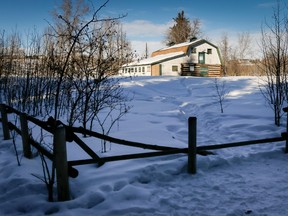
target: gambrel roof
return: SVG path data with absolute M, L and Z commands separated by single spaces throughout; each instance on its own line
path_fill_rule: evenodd
M 135 61 L 131 63 L 124 65 L 125 66 L 129 66 L 150 65 L 155 64 L 172 59 L 184 56 L 185 54 L 184 52 L 180 51 L 181 52 L 176 52 L 164 54 L 159 55 L 145 59 L 139 61 Z
M 214 47 L 218 50 L 218 47 L 215 45 L 211 43 L 204 39 L 197 39 L 186 42 L 185 42 L 177 44 L 167 47 L 163 48 L 152 53 L 152 57 L 165 54 L 179 52 L 183 52 L 186 54 L 188 53 L 189 47 L 196 47 L 205 43 L 206 43 Z

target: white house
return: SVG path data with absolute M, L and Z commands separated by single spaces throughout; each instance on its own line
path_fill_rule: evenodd
M 123 66 L 120 72 L 121 75 L 138 76 L 159 76 L 163 75 L 174 76 L 184 75 L 201 76 L 220 76 L 221 72 L 221 60 L 220 53 L 218 47 L 211 43 L 203 39 L 196 39 L 194 38 L 187 42 L 173 45 L 153 52 L 150 58 L 145 59 L 127 64 Z

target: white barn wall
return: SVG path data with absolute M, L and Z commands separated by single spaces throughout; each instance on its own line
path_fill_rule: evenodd
M 188 60 L 188 62 L 193 63 L 198 63 L 198 56 L 199 52 L 205 52 L 205 64 L 221 64 L 221 62 L 218 53 L 217 49 L 209 44 L 207 42 L 196 47 L 196 53 L 191 53 L 191 50 L 189 50 L 190 57 L 189 55 Z M 210 49 L 212 50 L 212 54 L 207 54 L 207 50 Z
M 181 71 L 181 64 L 183 61 L 184 57 L 180 57 L 180 58 L 175 59 L 163 62 L 162 64 L 161 62 L 162 68 L 162 75 L 167 76 L 179 76 L 179 75 Z M 176 66 L 178 67 L 178 71 L 176 72 L 177 71 L 172 71 L 172 66 Z

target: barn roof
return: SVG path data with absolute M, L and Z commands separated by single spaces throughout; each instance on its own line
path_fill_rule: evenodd
M 153 52 L 152 55 L 152 57 L 168 53 L 178 52 L 181 51 L 187 53 L 189 47 L 196 47 L 202 44 L 206 43 L 218 49 L 219 48 L 215 45 L 211 43 L 204 39 L 197 39 L 190 41 L 181 43 L 166 47 L 163 48 Z
M 173 59 L 184 55 L 186 54 L 182 51 L 178 52 L 177 52 L 165 54 L 159 55 L 145 59 L 139 61 L 135 61 L 131 63 L 124 65 L 125 66 L 131 66 L 148 65 L 155 64 L 161 62 L 165 60 Z

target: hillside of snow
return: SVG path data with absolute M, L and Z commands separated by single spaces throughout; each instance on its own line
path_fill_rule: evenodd
M 119 161 L 107 163 L 100 167 L 93 165 L 84 165 L 75 167 L 79 172 L 79 177 L 70 180 L 71 200 L 64 202 L 48 202 L 45 184 L 39 179 L 34 177 L 43 175 L 41 163 L 39 157 L 30 160 L 22 157 L 21 141 L 19 136 L 16 140 L 17 150 L 21 157 L 21 166 L 17 165 L 14 148 L 11 140 L 3 140 L 2 129 L 0 124 L 0 215 L 59 215 L 63 216 L 94 215 L 109 216 L 126 215 L 181 216 L 185 215 L 210 216 L 231 216 L 256 215 L 279 216 L 288 215 L 286 204 L 288 199 L 288 155 L 284 154 L 283 150 L 285 143 L 281 142 L 215 150 L 213 155 L 203 156 L 197 155 L 197 175 L 191 175 L 187 173 L 187 155 L 179 154 L 157 157 Z M 188 128 L 187 123 L 190 116 L 197 116 L 197 145 L 209 145 L 241 141 L 278 137 L 286 130 L 286 116 L 283 116 L 281 127 L 276 127 L 274 123 L 273 112 L 267 104 L 259 90 L 259 80 L 255 77 L 225 77 L 226 87 L 230 92 L 224 104 L 224 113 L 220 113 L 220 106 L 215 97 L 214 78 L 178 77 L 137 77 L 124 80 L 122 84 L 126 91 L 133 95 L 132 108 L 128 114 L 121 119 L 118 126 L 111 131 L 110 136 L 128 140 L 158 145 L 187 148 Z M 99 140 L 84 139 L 99 155 L 106 156 L 148 151 L 143 149 L 132 148 L 111 143 L 106 153 L 101 153 L 101 144 Z M 88 157 L 71 143 L 67 144 L 69 160 L 88 158 Z

